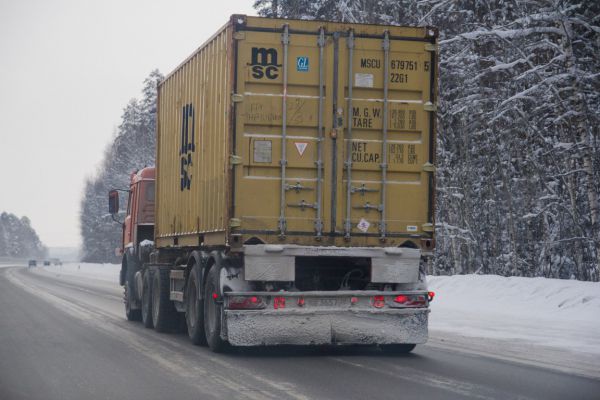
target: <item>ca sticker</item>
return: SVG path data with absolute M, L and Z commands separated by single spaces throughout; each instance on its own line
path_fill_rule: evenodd
M 294 142 L 295 146 L 300 156 L 301 157 L 302 157 L 308 145 L 308 143 L 306 142 Z

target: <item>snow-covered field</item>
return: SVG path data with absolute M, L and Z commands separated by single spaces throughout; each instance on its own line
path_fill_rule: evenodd
M 429 276 L 429 288 L 437 294 L 431 305 L 430 324 L 430 344 L 459 348 L 538 364 L 551 366 L 567 370 L 574 370 L 585 375 L 600 376 L 600 283 L 538 278 L 503 277 L 490 275 L 465 275 L 461 276 Z M 40 267 L 40 271 L 67 276 L 81 276 L 118 283 L 120 265 L 102 264 L 70 263 L 62 266 Z

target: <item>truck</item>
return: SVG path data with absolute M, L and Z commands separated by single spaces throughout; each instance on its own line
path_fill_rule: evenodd
M 231 346 L 298 345 L 376 345 L 388 351 L 409 352 L 427 340 L 429 305 L 435 294 L 427 290 L 426 269 L 434 254 L 434 209 L 438 31 L 431 27 L 407 27 L 266 18 L 235 15 L 215 34 L 159 83 L 157 100 L 156 165 L 131 174 L 122 240 L 120 285 L 124 286 L 125 313 L 129 320 L 141 320 L 145 326 L 160 332 L 186 330 L 192 342 L 220 353 Z M 109 210 L 114 216 L 119 211 L 119 191 L 109 192 Z

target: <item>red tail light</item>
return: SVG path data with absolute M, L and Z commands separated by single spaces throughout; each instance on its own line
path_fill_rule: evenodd
M 403 304 L 407 303 L 409 300 L 408 296 L 404 295 L 399 295 L 395 297 L 394 302 L 398 303 Z
M 305 301 L 303 297 L 300 297 L 299 299 L 298 297 L 297 304 L 300 308 L 301 307 L 305 305 Z
M 431 291 L 429 291 L 428 294 L 428 301 L 430 302 L 434 299 L 435 295 L 435 292 Z
M 276 297 L 275 296 L 273 306 L 274 304 L 274 309 L 281 309 L 285 308 L 285 297 Z
M 253 296 L 232 296 L 228 298 L 228 308 L 233 310 L 246 309 L 262 309 L 266 307 L 266 306 L 261 297 Z
M 383 308 L 385 305 L 385 299 L 383 295 L 377 295 L 372 298 L 372 305 L 376 308 Z
M 358 301 L 358 297 L 351 297 L 351 301 L 350 299 L 352 305 L 356 304 Z

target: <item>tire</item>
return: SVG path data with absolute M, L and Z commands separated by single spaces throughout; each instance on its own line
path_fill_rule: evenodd
M 125 284 L 124 289 L 125 312 L 126 314 L 127 320 L 132 321 L 140 321 L 142 318 L 141 310 L 132 308 L 134 302 L 133 293 L 133 281 L 128 280 Z
M 222 301 L 222 293 L 220 293 L 220 274 L 221 268 L 215 265 L 211 269 L 208 274 L 205 284 L 204 297 L 204 327 L 207 344 L 212 351 L 216 353 L 224 352 L 227 348 L 228 343 L 221 338 L 222 326 L 221 324 L 222 320 L 223 305 L 218 303 Z M 213 299 L 213 293 L 217 293 L 217 299 Z
M 204 302 L 201 296 L 199 296 L 200 291 L 199 289 L 200 285 L 199 278 L 201 271 L 200 267 L 196 264 L 191 270 L 186 294 L 186 324 L 188 335 L 193 344 L 198 345 L 207 345 L 204 326 Z
M 151 272 L 148 270 L 146 270 L 143 277 L 142 300 L 141 310 L 142 318 L 143 325 L 147 328 L 153 328 L 152 311 L 152 304 L 151 300 L 152 298 L 151 287 L 152 289 L 151 280 Z
M 152 281 L 152 317 L 154 328 L 157 332 L 174 332 L 177 328 L 177 324 L 179 315 L 173 303 L 170 299 L 170 286 L 169 269 L 159 269 L 154 274 Z
M 139 305 L 135 289 L 135 274 L 138 270 L 138 264 L 133 256 L 127 254 L 124 264 L 125 270 L 121 272 L 121 276 L 120 278 L 124 287 L 124 301 L 126 318 L 130 321 L 137 321 L 141 320 L 141 312 L 139 309 Z
M 414 350 L 416 346 L 416 344 L 391 344 L 389 345 L 382 345 L 381 348 L 384 352 L 392 354 L 407 354 Z

